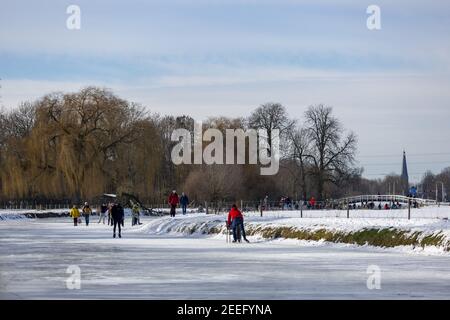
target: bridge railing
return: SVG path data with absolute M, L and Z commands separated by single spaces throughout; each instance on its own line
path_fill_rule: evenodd
M 401 195 L 360 195 L 356 196 L 347 197 L 336 200 L 338 203 L 342 203 L 351 204 L 356 203 L 379 202 L 388 202 L 393 203 L 391 202 L 397 203 L 396 202 L 409 204 L 410 200 L 413 203 L 417 203 L 421 205 L 436 205 L 439 203 L 435 200 L 421 198 L 409 197 Z M 445 205 L 447 203 L 441 203 Z

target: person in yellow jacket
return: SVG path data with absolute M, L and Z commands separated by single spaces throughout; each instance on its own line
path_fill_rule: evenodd
M 78 218 L 80 217 L 80 213 L 77 207 L 75 206 L 77 205 L 73 205 L 73 206 L 70 212 L 70 216 L 73 218 L 74 222 L 74 226 L 77 226 L 78 222 Z
M 90 225 L 89 224 L 89 219 L 92 212 L 92 210 L 87 202 L 85 202 L 85 204 L 82 210 L 84 218 L 85 218 L 86 226 Z
M 132 210 L 132 226 L 137 225 L 141 224 L 140 223 L 139 219 L 140 215 L 140 209 L 138 205 L 136 204 L 134 204 Z

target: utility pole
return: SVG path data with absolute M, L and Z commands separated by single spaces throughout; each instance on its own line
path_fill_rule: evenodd
M 437 182 L 436 183 L 436 203 L 438 200 L 438 184 L 441 184 L 441 202 L 444 202 L 445 200 L 444 198 L 445 196 L 444 183 L 440 181 L 439 181 Z
M 408 220 L 410 220 L 411 216 L 411 200 L 409 197 L 408 202 Z

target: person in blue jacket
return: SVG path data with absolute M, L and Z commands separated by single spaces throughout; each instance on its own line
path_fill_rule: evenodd
M 189 205 L 189 200 L 186 194 L 183 192 L 181 197 L 180 198 L 180 204 L 182 208 L 182 211 L 183 215 L 186 214 L 188 203 Z

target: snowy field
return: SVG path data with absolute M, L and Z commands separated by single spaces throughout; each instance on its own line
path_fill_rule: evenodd
M 159 218 L 144 218 L 142 226 L 131 227 L 128 218 L 122 239 L 113 239 L 111 227 L 97 224 L 93 216 L 90 226 L 73 227 L 69 218 L 27 219 L 0 221 L 0 299 L 130 299 L 316 299 L 379 299 L 383 298 L 394 299 L 446 299 L 450 298 L 450 254 L 432 254 L 371 247 L 292 240 L 265 240 L 251 237 L 251 244 L 227 244 L 223 235 L 208 236 L 196 233 L 189 236 L 173 231 L 172 227 L 197 220 L 212 219 L 224 220 L 225 216 L 207 217 L 196 214 L 171 220 L 167 217 Z M 67 268 L 71 265 L 78 265 L 81 271 L 81 289 L 68 290 L 66 286 Z M 368 290 L 367 285 L 367 267 L 374 264 L 380 268 L 381 289 Z M 283 223 L 295 217 L 279 217 L 275 213 L 272 218 L 264 217 L 266 223 Z M 445 223 L 432 219 L 417 219 L 416 225 L 423 223 Z M 386 219 L 380 219 L 377 223 L 385 223 Z M 344 223 L 349 220 L 338 218 Z

